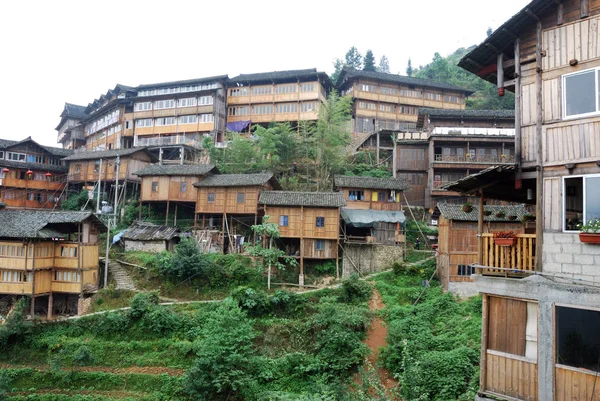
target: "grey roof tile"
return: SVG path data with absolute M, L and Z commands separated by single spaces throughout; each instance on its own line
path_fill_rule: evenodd
M 496 119 L 500 118 L 505 119 L 515 119 L 515 114 L 514 109 L 486 110 L 480 110 L 466 109 L 462 110 L 444 109 L 424 108 L 420 108 L 419 113 L 434 117 L 464 118 L 468 119 L 471 118 L 477 118 L 484 119 L 482 118 Z
M 409 188 L 408 184 L 402 180 L 397 178 L 382 178 L 358 176 L 348 176 L 336 175 L 334 178 L 334 184 L 336 188 L 354 188 L 377 189 L 400 190 L 405 190 Z
M 215 171 L 216 169 L 215 165 L 211 164 L 184 165 L 174 164 L 164 165 L 153 164 L 133 173 L 139 176 L 201 176 Z
M 156 225 L 144 222 L 136 222 L 126 230 L 121 237 L 123 239 L 145 241 L 149 241 L 170 240 L 178 235 L 179 231 L 178 227 Z
M 278 189 L 279 185 L 272 173 L 256 173 L 252 174 L 220 174 L 210 175 L 193 185 L 196 187 L 220 187 L 243 186 L 258 186 L 263 185 L 270 181 L 275 184 L 274 187 Z
M 31 210 L 0 210 L 0 238 L 49 238 L 59 236 L 63 236 L 70 233 L 61 232 L 61 228 L 53 225 L 69 223 L 79 223 L 89 218 L 94 219 L 95 223 L 102 226 L 103 224 L 92 212 L 86 211 L 53 211 Z
M 484 211 L 488 210 L 492 212 L 489 216 L 484 216 L 484 221 L 491 222 L 520 222 L 524 215 L 528 214 L 527 211 L 523 205 L 511 205 L 509 206 L 493 205 L 484 206 Z M 441 215 L 450 220 L 465 221 L 478 221 L 479 210 L 479 206 L 472 206 L 472 211 L 468 213 L 463 211 L 463 205 L 450 204 L 446 203 L 438 203 L 437 206 L 440 211 Z M 503 212 L 505 213 L 505 217 L 496 217 L 496 213 Z M 507 216 L 517 216 L 516 220 L 510 220 Z
M 118 156 L 128 156 L 133 154 L 137 152 L 143 152 L 149 154 L 147 148 L 143 147 L 134 147 L 136 148 L 120 149 L 107 150 L 95 151 L 84 151 L 76 152 L 69 156 L 62 159 L 68 161 L 77 160 L 91 160 L 103 158 L 115 158 Z
M 346 202 L 342 193 L 338 192 L 303 192 L 281 191 L 262 191 L 258 202 L 265 205 L 296 206 L 330 207 L 342 207 L 346 205 Z

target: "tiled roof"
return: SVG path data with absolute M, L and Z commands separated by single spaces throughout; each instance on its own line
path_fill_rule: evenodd
M 491 211 L 492 213 L 488 216 L 484 216 L 484 221 L 493 222 L 520 222 L 523 216 L 527 214 L 527 211 L 524 206 L 520 205 L 507 206 L 493 205 L 488 206 L 484 206 L 484 211 Z M 472 206 L 472 211 L 468 213 L 463 211 L 463 205 L 459 205 L 444 203 L 438 203 L 437 206 L 440 211 L 441 215 L 450 220 L 465 221 L 478 221 L 479 209 L 478 205 Z M 505 217 L 500 218 L 495 215 L 499 212 L 505 212 Z M 514 220 L 507 219 L 508 217 L 513 215 L 518 217 Z
M 377 189 L 400 190 L 405 190 L 409 188 L 408 184 L 402 180 L 395 178 L 381 178 L 357 176 L 346 176 L 336 175 L 334 178 L 334 184 L 336 188 L 354 188 Z
M 45 146 L 41 145 L 35 141 L 30 137 L 28 137 L 19 141 L 4 139 L 0 139 L 0 149 L 4 149 L 27 142 L 31 142 L 55 156 L 67 156 L 73 153 L 73 150 L 55 147 Z
M 126 230 L 121 236 L 122 239 L 145 241 L 169 240 L 175 237 L 180 232 L 178 227 L 155 225 L 150 223 L 140 222 L 136 222 Z
M 59 227 L 52 227 L 56 224 L 75 223 L 79 223 L 91 217 L 99 225 L 104 225 L 92 212 L 86 211 L 82 212 L 78 211 L 53 211 L 31 210 L 0 210 L 0 238 L 48 238 L 60 236 L 61 237 L 68 233 L 61 233 Z
M 133 173 L 139 176 L 199 176 L 207 174 L 216 169 L 215 165 L 211 164 L 184 165 L 174 164 L 165 165 L 153 164 Z
M 76 152 L 69 156 L 63 159 L 67 161 L 78 160 L 91 160 L 105 158 L 114 158 L 118 156 L 127 156 L 133 154 L 137 152 L 142 152 L 149 153 L 145 147 L 134 147 L 136 148 L 120 149 L 107 150 L 97 151 L 86 151 Z
M 343 194 L 338 192 L 302 192 L 280 191 L 263 191 L 259 198 L 259 203 L 264 205 L 297 206 L 330 207 L 344 207 L 346 204 Z
M 451 90 L 464 93 L 468 95 L 474 92 L 465 88 L 461 88 L 451 84 L 444 82 L 426 79 L 404 76 L 392 74 L 368 71 L 359 71 L 345 66 L 338 78 L 336 85 L 339 87 L 346 81 L 355 78 L 363 78 L 406 85 L 412 85 L 422 87 Z
M 217 76 L 202 78 L 166 82 L 151 84 L 142 84 L 135 88 L 137 90 L 147 89 L 151 88 L 168 87 L 172 86 L 189 85 L 218 81 L 223 81 L 228 79 L 228 75 L 221 75 Z
M 280 185 L 276 182 L 272 173 L 255 173 L 253 174 L 217 174 L 208 176 L 202 180 L 194 184 L 195 187 L 219 187 L 242 186 L 256 186 L 263 185 L 270 181 L 274 181 L 277 187 Z
M 515 119 L 515 114 L 514 109 L 506 110 L 473 110 L 469 109 L 461 110 L 444 109 L 424 108 L 420 108 L 419 114 L 424 114 L 433 117 L 465 118 L 467 119 L 472 118 L 484 118 L 495 119 L 499 118 L 508 119 Z
M 86 106 L 77 105 L 68 103 L 65 103 L 64 111 L 64 115 L 65 117 L 69 117 L 75 119 L 81 119 L 86 117 L 87 116 L 86 112 L 85 114 Z
M 67 166 L 36 163 L 28 162 L 23 162 L 8 160 L 0 160 L 0 167 L 2 168 L 25 169 L 29 169 L 33 171 L 46 172 L 65 173 L 69 170 Z
M 269 81 L 281 81 L 286 80 L 307 79 L 320 77 L 328 80 L 327 74 L 323 72 L 319 72 L 314 68 L 310 69 L 278 71 L 248 74 L 241 74 L 228 80 L 230 84 L 241 83 L 251 83 Z

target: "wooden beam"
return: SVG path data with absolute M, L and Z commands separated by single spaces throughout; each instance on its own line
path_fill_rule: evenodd
M 497 53 L 502 53 L 502 51 L 492 44 L 488 42 L 486 42 L 485 45 L 486 46 L 490 48 L 492 50 Z
M 521 71 L 520 48 L 520 39 L 517 39 L 514 44 L 515 76 L 516 74 L 515 83 L 515 154 L 515 161 L 517 165 L 516 173 L 517 175 L 514 179 L 520 179 L 521 165 L 521 112 L 520 114 L 521 106 Z
M 483 240 L 482 233 L 483 235 L 484 207 L 484 202 L 483 191 L 480 191 L 479 196 L 478 224 L 478 231 L 477 235 L 478 245 L 478 264 L 483 265 Z
M 471 58 L 467 57 L 466 60 L 470 61 L 473 64 L 478 68 L 480 69 L 484 67 L 484 66 Z
M 537 233 L 536 244 L 535 268 L 538 272 L 542 270 L 542 252 L 544 211 L 543 206 L 544 201 L 543 186 L 543 158 L 542 137 L 543 133 L 542 107 L 542 57 L 541 53 L 542 47 L 542 23 L 537 22 L 536 37 L 537 41 L 536 46 L 536 104 L 536 138 L 537 156 L 536 199 L 536 235 Z
M 497 86 L 500 90 L 500 88 L 504 89 L 504 77 L 503 60 L 504 58 L 503 53 L 498 53 L 497 58 Z
M 557 5 L 557 25 L 562 25 L 564 22 L 564 5 L 562 0 L 555 0 L 555 1 Z
M 526 7 L 525 12 L 537 21 L 538 23 L 541 22 L 541 19 L 533 12 L 529 9 L 527 8 Z
M 504 69 L 512 67 L 515 65 L 515 60 L 513 59 L 509 60 L 507 60 L 503 61 L 502 66 Z
M 580 18 L 585 18 L 589 16 L 589 0 L 580 0 Z
M 518 35 L 517 35 L 511 31 L 505 28 L 501 28 L 503 29 L 501 30 L 510 36 L 514 39 L 515 39 L 515 40 L 519 38 Z
M 484 293 L 482 296 L 482 323 L 481 344 L 480 367 L 480 391 L 485 391 L 486 389 L 487 360 L 488 330 L 489 309 L 488 302 L 488 295 Z
M 504 83 L 504 87 L 510 87 L 515 86 L 516 82 L 516 79 L 511 79 L 513 80 L 505 80 Z

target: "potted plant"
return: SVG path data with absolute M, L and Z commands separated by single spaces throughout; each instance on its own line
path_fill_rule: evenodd
M 600 218 L 595 217 L 593 220 L 589 220 L 586 224 L 580 224 L 579 228 L 581 231 L 579 235 L 580 241 L 583 243 L 600 244 Z
M 483 212 L 484 216 L 489 216 L 493 213 L 489 210 L 484 210 Z
M 501 211 L 498 212 L 494 215 L 498 218 L 504 218 L 505 216 L 505 212 Z
M 531 214 L 525 214 L 522 219 L 522 220 L 524 223 L 530 221 L 535 221 L 536 218 L 535 215 Z
M 473 209 L 472 205 L 467 201 L 463 206 L 462 209 L 465 213 L 470 213 Z
M 513 221 L 517 219 L 517 216 L 515 215 L 509 215 L 508 218 L 509 220 Z
M 511 246 L 515 245 L 516 241 L 517 235 L 514 231 L 495 231 L 497 232 L 493 232 L 494 239 L 494 243 L 499 246 Z

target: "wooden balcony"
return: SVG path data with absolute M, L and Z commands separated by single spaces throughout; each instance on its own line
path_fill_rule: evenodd
M 11 187 L 33 189 L 40 189 L 52 191 L 61 191 L 66 183 L 45 181 L 33 180 L 29 180 L 9 178 L 3 178 L 2 181 L 2 187 Z
M 485 383 L 483 383 L 484 393 L 503 399 L 530 401 L 538 401 L 538 369 L 536 361 L 524 357 L 491 350 L 487 350 L 486 361 Z M 556 398 L 557 401 L 562 399 Z
M 514 245 L 510 246 L 500 246 L 495 244 L 493 234 L 489 233 L 482 234 L 483 242 L 483 266 L 490 266 L 481 270 L 482 275 L 499 275 L 507 277 L 518 277 L 526 275 L 535 270 L 535 256 L 536 234 L 518 234 Z
M 459 163 L 481 163 L 496 164 L 501 163 L 513 164 L 515 160 L 514 156 L 474 155 L 453 155 L 435 154 L 435 162 L 443 162 L 450 163 L 454 162 Z

